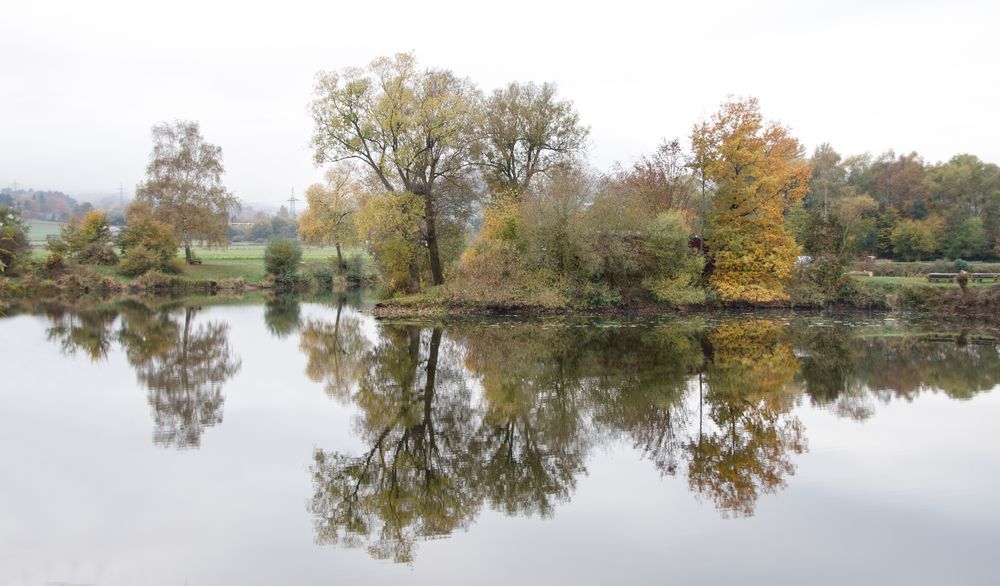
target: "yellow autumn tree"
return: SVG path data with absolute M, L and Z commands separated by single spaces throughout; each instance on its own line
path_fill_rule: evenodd
M 800 249 L 784 225 L 784 212 L 792 204 L 802 200 L 807 192 L 811 170 L 804 158 L 802 145 L 788 133 L 788 129 L 775 122 L 764 122 L 756 98 L 727 101 L 711 119 L 695 126 L 692 135 L 692 145 L 699 172 L 714 186 L 715 194 L 707 231 L 708 246 L 715 264 L 710 283 L 725 301 L 765 302 L 786 299 L 785 287 Z
M 306 190 L 307 209 L 299 219 L 299 235 L 309 244 L 325 245 L 334 244 L 337 254 L 337 272 L 342 275 L 346 269 L 341 247 L 356 241 L 355 214 L 358 208 L 362 188 L 349 172 L 331 168 L 326 172 L 325 183 L 315 183 Z

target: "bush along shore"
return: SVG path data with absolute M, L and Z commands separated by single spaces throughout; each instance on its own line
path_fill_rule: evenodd
M 269 274 L 257 279 L 233 278 L 193 278 L 184 274 L 170 274 L 159 271 L 148 271 L 137 277 L 129 277 L 118 271 L 102 270 L 107 268 L 70 264 L 57 264 L 33 261 L 18 264 L 17 270 L 0 277 L 0 309 L 15 302 L 54 299 L 75 299 L 85 297 L 107 298 L 131 295 L 168 296 L 218 294 L 239 294 L 257 291 L 321 293 L 353 286 L 372 284 L 371 276 L 355 274 L 337 275 L 332 263 L 309 263 L 293 271 L 283 266 L 281 275 Z

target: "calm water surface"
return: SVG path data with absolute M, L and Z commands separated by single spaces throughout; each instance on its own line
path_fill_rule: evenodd
M 64 583 L 113 585 L 384 584 L 996 584 L 1000 535 L 1000 392 L 1000 345 L 986 334 L 877 317 L 729 316 L 617 320 L 499 321 L 434 325 L 378 323 L 366 314 L 358 295 L 308 302 L 288 299 L 230 304 L 182 302 L 153 306 L 128 301 L 75 312 L 54 306 L 0 319 L 0 585 Z

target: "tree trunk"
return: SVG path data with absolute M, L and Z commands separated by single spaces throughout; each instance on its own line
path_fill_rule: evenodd
M 420 289 L 420 271 L 416 259 L 411 259 L 409 266 L 409 276 L 408 293 L 417 293 Z
M 429 448 L 434 449 L 435 443 L 432 415 L 432 411 L 438 354 L 442 333 L 441 328 L 433 328 L 431 336 L 426 373 L 424 393 L 424 422 L 428 430 L 428 438 Z
M 193 254 L 191 248 L 191 244 L 189 240 L 185 240 L 184 245 L 185 255 L 185 259 L 188 264 L 193 264 Z
M 338 266 L 337 274 L 341 276 L 344 274 L 346 267 L 342 255 L 340 242 L 335 244 L 337 255 L 337 268 Z
M 436 232 L 436 213 L 434 207 L 433 197 L 429 194 L 424 194 L 425 208 L 426 238 L 433 284 L 440 285 L 444 283 L 443 273 L 439 254 L 437 237 Z

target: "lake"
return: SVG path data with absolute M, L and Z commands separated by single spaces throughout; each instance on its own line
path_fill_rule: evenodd
M 0 583 L 133 585 L 366 584 L 997 584 L 996 544 L 1000 542 L 1000 392 L 1000 344 L 987 332 L 877 315 L 703 314 L 632 318 L 495 319 L 448 322 L 378 322 L 365 311 L 370 301 L 358 292 L 337 298 L 197 299 L 145 304 L 131 299 L 78 310 L 45 304 L 0 320 Z

